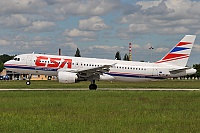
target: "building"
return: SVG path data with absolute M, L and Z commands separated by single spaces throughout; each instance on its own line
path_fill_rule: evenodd
M 28 79 L 28 76 L 30 75 L 17 73 L 16 72 L 8 71 L 5 69 L 0 73 L 0 76 L 8 76 L 9 78 L 9 80 L 24 80 Z M 55 77 L 44 75 L 32 75 L 31 78 L 31 80 L 57 80 L 57 77 Z

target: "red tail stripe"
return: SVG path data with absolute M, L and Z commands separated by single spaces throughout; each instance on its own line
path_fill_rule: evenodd
M 180 42 L 175 46 L 181 46 L 189 44 L 193 44 L 190 42 Z
M 169 54 L 165 56 L 162 60 L 166 60 L 167 59 L 180 57 L 189 55 L 187 54 L 179 54 L 169 53 Z
M 188 58 L 190 56 L 188 55 L 184 55 L 186 56 L 177 57 L 163 60 L 158 61 L 155 63 L 160 63 L 172 61 L 180 59 Z

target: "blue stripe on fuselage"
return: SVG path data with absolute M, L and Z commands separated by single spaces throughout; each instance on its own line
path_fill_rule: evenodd
M 137 78 L 145 78 L 158 79 L 167 79 L 164 77 L 155 76 L 143 75 L 137 75 L 129 74 L 115 73 L 105 73 L 107 74 L 114 77 L 116 76 L 119 77 L 124 77 Z
M 37 67 L 23 66 L 5 66 L 5 68 L 19 69 L 32 70 L 36 70 L 49 71 L 57 71 L 58 69 L 51 68 L 47 68 L 43 67 L 45 68 L 41 67 Z
M 113 73 L 104 73 L 109 75 L 112 76 L 122 77 L 137 78 L 144 78 L 159 79 L 165 79 L 165 77 L 154 76 L 146 75 L 136 75 L 129 73 L 115 73 L 111 72 Z M 36 70 L 47 71 L 55 71 L 59 70 L 55 68 L 36 67 L 24 66 L 20 66 L 12 65 L 14 66 L 9 65 L 4 67 L 6 68 L 19 69 L 30 70 L 34 70 L 38 71 Z

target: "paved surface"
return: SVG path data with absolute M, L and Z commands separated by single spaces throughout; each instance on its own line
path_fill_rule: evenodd
M 174 89 L 170 88 L 172 89 L 168 88 L 170 89 L 152 88 L 98 88 L 97 91 L 111 91 L 109 90 L 114 91 L 200 91 L 200 89 Z M 58 89 L 54 89 L 47 88 L 45 89 L 0 89 L 0 91 L 89 91 L 89 89 L 87 88 L 78 89 L 74 88 Z

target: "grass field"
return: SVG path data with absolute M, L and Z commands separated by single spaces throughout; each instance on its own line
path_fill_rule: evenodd
M 62 92 L 56 91 L 33 91 L 19 91 L 15 92 L 11 91 L 8 92 L 0 92 L 0 132 L 5 133 L 10 132 L 23 133 L 39 132 L 37 133 L 64 132 L 73 132 L 102 133 L 107 132 L 111 133 L 138 132 L 171 132 L 169 133 L 178 132 L 200 132 L 200 92 L 178 92 L 156 91 L 151 92 L 139 91 L 60 91 Z
M 102 133 L 107 132 L 111 133 L 138 132 L 142 133 L 151 132 L 164 132 L 168 133 L 179 132 L 190 132 L 195 133 L 200 131 L 200 91 L 0 91 L 0 132 L 3 133 L 49 133 L 57 132 L 61 133 L 67 132 L 80 133 L 78 132 L 97 133 Z M 165 81 L 136 83 L 112 82 L 96 82 L 100 88 L 161 88 L 199 88 L 199 81 L 170 81 Z M 55 81 L 33 81 L 30 86 L 25 85 L 25 81 L 0 81 L 0 88 L 79 88 L 87 88 L 89 83 L 90 82 L 84 82 L 76 84 L 62 84 Z
M 153 81 L 147 82 L 115 82 L 103 81 L 97 82 L 98 88 L 172 88 L 195 89 L 199 89 L 200 87 L 200 80 L 164 80 L 160 81 L 156 81 L 152 82 Z M 67 88 L 88 88 L 90 82 L 83 82 L 72 84 L 66 84 L 60 83 L 56 81 L 31 81 L 31 85 L 29 86 L 26 85 L 25 81 L 0 81 L 0 89 L 18 88 L 36 88 L 34 89 L 41 88 Z

